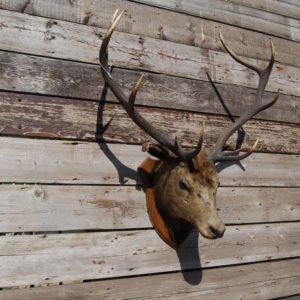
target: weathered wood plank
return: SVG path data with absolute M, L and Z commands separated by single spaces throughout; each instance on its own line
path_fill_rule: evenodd
M 244 6 L 237 5 L 228 1 L 218 0 L 213 1 L 203 0 L 192 1 L 186 0 L 182 0 L 178 1 L 174 0 L 137 0 L 137 2 L 153 5 L 181 12 L 208 19 L 233 25 L 258 31 L 289 39 L 300 42 L 300 23 L 298 19 L 289 18 L 275 14 L 262 11 Z
M 283 1 L 265 0 L 262 1 L 258 0 L 251 1 L 251 2 L 243 0 L 230 0 L 230 2 L 240 5 L 246 6 L 260 10 L 261 10 L 281 15 L 299 20 L 300 16 L 300 8 L 290 3 L 284 2 Z
M 299 20 L 300 18 L 300 8 L 294 5 L 293 5 L 279 1 L 269 0 L 254 0 L 250 1 L 244 0 L 230 0 L 229 2 L 234 4 L 241 5 L 257 9 L 285 16 Z
M 155 72 L 203 80 L 207 80 L 206 72 L 210 72 L 213 80 L 223 83 L 229 83 L 257 88 L 258 75 L 230 59 L 229 55 L 222 52 L 184 45 L 135 35 L 116 32 L 111 42 L 110 56 L 115 65 L 121 67 L 148 70 Z M 92 27 L 61 21 L 55 21 L 44 18 L 26 15 L 9 11 L 1 10 L 0 15 L 2 22 L 2 31 L 0 29 L 1 49 L 20 52 L 86 62 L 98 64 L 98 52 L 104 30 L 99 28 Z M 276 63 L 266 90 L 274 92 L 281 88 L 283 94 L 300 96 L 299 86 L 300 82 L 300 69 L 290 66 Z M 262 62 L 255 59 L 247 59 L 256 65 Z M 16 35 L 19 39 L 16 44 Z
M 142 190 L 135 187 L 87 186 L 64 186 L 42 185 L 0 185 L 0 232 L 66 231 L 70 230 L 111 229 L 124 229 L 147 228 L 152 227 L 147 214 L 145 196 Z M 245 188 L 222 187 L 218 188 L 217 203 L 222 218 L 226 223 L 233 224 L 269 222 L 300 221 L 300 189 L 294 188 Z
M 136 169 L 148 154 L 141 152 L 140 146 L 117 144 L 103 144 L 54 140 L 29 139 L 6 137 L 0 137 L 0 163 L 1 167 L 0 182 L 70 183 L 77 184 L 135 184 L 138 179 Z M 223 169 L 220 174 L 221 184 L 227 186 L 299 186 L 300 178 L 299 155 L 270 154 L 254 153 L 240 164 L 223 164 L 218 168 Z
M 125 9 L 126 11 L 118 26 L 118 30 L 123 32 L 135 34 L 204 48 L 224 51 L 218 37 L 218 30 L 221 26 L 223 31 L 227 33 L 226 38 L 237 54 L 249 57 L 261 59 L 268 59 L 269 55 L 266 50 L 269 46 L 268 40 L 264 34 L 212 21 L 180 13 L 138 3 L 121 0 L 102 0 L 100 7 L 98 0 L 77 0 L 76 2 L 65 0 L 32 0 L 29 2 L 26 0 L 0 0 L 0 8 L 23 12 L 34 15 L 57 19 L 94 26 L 102 28 L 109 28 L 111 17 L 117 8 Z M 300 50 L 300 45 L 299 43 L 272 36 L 272 39 L 277 50 L 277 60 L 282 63 L 295 66 L 300 67 L 300 62 L 297 58 L 297 54 Z M 286 4 L 272 1 L 272 5 L 268 5 L 268 9 L 284 6 L 284 13 L 297 13 L 297 8 Z M 265 5 L 267 0 L 263 1 L 259 1 L 260 6 Z M 254 1 L 247 1 L 247 5 L 254 5 Z M 176 26 L 174 26 L 174 20 L 176 20 Z
M 5 52 L 0 52 L 0 68 L 2 75 L 0 79 L 1 89 L 12 91 L 53 95 L 95 100 L 100 99 L 104 83 L 98 66 L 74 62 L 58 60 Z M 183 110 L 227 115 L 211 85 L 207 82 L 155 74 L 145 73 L 146 78 L 138 94 L 136 103 L 147 106 L 178 109 Z M 300 123 L 299 97 L 282 95 L 275 105 L 258 114 L 256 118 L 285 122 Z M 255 90 L 241 86 L 217 84 L 217 88 L 222 96 L 227 107 L 233 115 L 238 115 L 249 105 L 253 103 Z M 125 92 L 129 94 L 133 85 L 139 76 L 137 72 L 118 69 L 114 69 L 114 76 L 120 83 Z M 264 97 L 265 101 L 270 101 L 275 97 L 274 93 L 265 92 Z M 118 102 L 109 90 L 106 100 Z M 27 97 L 21 94 L 19 100 Z M 5 99 L 10 96 L 5 94 Z
M 296 7 L 300 6 L 298 0 L 277 0 L 277 1 L 285 3 L 288 3 L 295 6 Z
M 150 138 L 147 134 L 134 124 L 127 114 L 122 106 L 114 104 L 101 104 L 97 102 L 59 98 L 52 98 L 22 94 L 0 93 L 1 115 L 0 133 L 5 135 L 61 138 L 65 139 L 96 140 L 100 141 L 139 144 Z M 199 133 L 199 129 L 203 122 L 207 123 L 205 134 L 205 145 L 211 147 L 216 143 L 218 135 L 231 123 L 227 118 L 214 115 L 207 115 L 144 107 L 138 109 L 148 121 L 169 134 L 181 137 L 185 145 L 192 146 Z M 295 153 L 300 155 L 300 125 L 251 120 L 244 126 L 245 134 L 244 145 L 252 145 L 258 136 L 262 142 L 258 149 L 265 152 Z M 236 143 L 236 135 L 227 142 L 231 149 L 235 149 Z M 103 134 L 104 128 L 111 118 L 113 119 Z
M 300 296 L 300 294 L 295 294 L 291 296 L 281 297 L 283 298 L 279 297 L 281 298 L 276 298 L 276 300 L 284 300 L 282 299 L 287 300 L 299 300 Z
M 202 271 L 192 271 L 184 273 L 185 281 L 181 273 L 164 274 L 149 276 L 142 276 L 130 278 L 115 279 L 58 286 L 52 286 L 40 288 L 5 290 L 0 292 L 0 296 L 2 300 L 36 300 L 38 299 L 49 300 L 55 299 L 60 300 L 66 300 L 83 299 L 87 300 L 112 299 L 179 299 L 200 299 L 211 300 L 246 299 L 250 300 L 265 299 L 271 299 L 295 294 L 300 292 L 300 259 L 289 259 L 291 260 L 275 261 L 245 265 L 206 269 Z
M 299 256 L 300 228 L 299 223 L 279 223 L 270 225 L 256 225 L 228 226 L 224 238 L 216 240 L 198 239 L 198 233 L 191 234 L 177 253 L 162 241 L 153 230 L 114 232 L 99 232 L 75 234 L 28 235 L 8 236 L 0 236 L 0 260 L 2 268 L 0 270 L 0 287 L 27 285 L 32 284 L 36 285 L 62 282 L 66 283 L 81 280 L 106 278 L 174 271 L 194 269 L 201 267 L 211 267 L 278 259 L 287 257 L 291 258 Z

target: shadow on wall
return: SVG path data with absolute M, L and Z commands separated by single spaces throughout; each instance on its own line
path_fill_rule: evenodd
M 139 176 L 138 172 L 126 166 L 116 157 L 107 144 L 104 137 L 104 133 L 111 123 L 112 119 L 106 124 L 104 124 L 103 116 L 106 100 L 108 89 L 107 85 L 105 85 L 102 91 L 98 106 L 97 115 L 96 135 L 95 137 L 101 151 L 102 151 L 115 167 L 118 173 L 119 179 L 120 184 L 126 184 L 127 179 L 136 180 L 136 188 L 139 190 L 143 188 L 142 186 L 138 184 L 137 179 Z M 198 239 L 199 235 L 197 231 L 193 231 L 186 240 L 182 243 L 181 247 L 176 250 L 179 261 L 184 279 L 189 283 L 195 285 L 201 283 L 202 273 L 200 259 L 198 251 Z M 192 272 L 186 272 L 183 270 L 189 270 L 191 269 L 195 270 L 200 269 Z
M 96 141 L 99 147 L 115 167 L 118 173 L 119 179 L 120 184 L 122 185 L 126 184 L 127 180 L 126 178 L 131 179 L 134 181 L 137 181 L 138 175 L 137 171 L 130 168 L 124 165 L 114 154 L 110 149 L 105 141 L 104 134 L 106 130 L 109 126 L 113 118 L 111 118 L 109 122 L 104 125 L 103 115 L 106 102 L 106 98 L 108 90 L 108 87 L 105 82 L 101 95 L 97 111 L 96 135 L 95 136 Z M 136 187 L 139 191 L 142 187 L 136 183 Z
M 185 281 L 192 285 L 197 285 L 201 283 L 202 277 L 202 269 L 199 252 L 199 232 L 196 230 L 192 230 L 192 231 L 185 241 L 181 245 L 176 251 L 180 264 L 182 272 L 183 277 Z M 184 270 L 194 270 L 191 272 L 187 272 Z
M 122 185 L 126 184 L 128 178 L 136 182 L 136 189 L 140 190 L 143 188 L 138 181 L 139 176 L 138 172 L 124 165 L 114 154 L 110 149 L 105 141 L 104 134 L 106 130 L 109 126 L 113 118 L 106 124 L 103 124 L 104 120 L 103 119 L 104 108 L 106 103 L 106 99 L 108 90 L 108 86 L 105 84 L 103 88 L 99 102 L 97 113 L 97 118 L 96 133 L 95 137 L 100 149 L 102 151 L 115 167 L 118 173 L 119 179 L 119 183 Z M 180 264 L 184 280 L 192 285 L 196 285 L 202 282 L 202 274 L 198 243 L 199 245 L 199 234 L 197 230 L 192 230 L 191 234 L 186 239 L 176 251 Z M 222 97 L 208 75 L 210 81 L 220 101 L 230 120 L 234 123 L 234 118 L 228 109 Z M 226 163 L 218 163 L 217 168 L 219 173 L 226 168 L 234 164 L 238 164 L 244 171 L 244 169 L 240 162 L 230 162 Z M 239 148 L 243 142 L 245 135 L 243 128 L 238 129 L 238 135 L 236 144 L 236 148 Z

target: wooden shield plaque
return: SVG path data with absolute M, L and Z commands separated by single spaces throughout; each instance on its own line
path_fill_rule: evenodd
M 156 199 L 153 187 L 153 173 L 157 166 L 159 165 L 160 161 L 149 157 L 144 160 L 144 162 L 137 168 L 142 178 L 144 184 L 146 196 L 148 214 L 152 224 L 157 233 L 163 241 L 173 248 L 178 248 L 183 241 L 189 234 L 193 227 L 190 223 L 184 220 L 172 218 L 165 210 L 161 209 L 159 203 L 159 199 Z

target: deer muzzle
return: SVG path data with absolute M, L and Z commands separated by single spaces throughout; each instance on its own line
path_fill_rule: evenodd
M 202 222 L 200 222 L 195 226 L 203 237 L 210 239 L 215 239 L 223 237 L 225 230 L 226 230 L 224 222 L 218 217 L 218 218 L 210 220 L 209 221 L 204 223 Z

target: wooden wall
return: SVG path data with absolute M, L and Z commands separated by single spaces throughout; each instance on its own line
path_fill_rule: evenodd
M 267 299 L 300 294 L 300 55 L 300 7 L 297 0 L 215 0 L 180 1 L 170 0 L 148 0 L 134 1 L 112 0 L 0 0 L 0 121 L 0 181 L 0 299 L 25 299 Z M 264 64 L 270 55 L 268 38 L 274 42 L 276 49 L 276 62 L 264 97 L 270 100 L 280 87 L 282 95 L 276 104 L 245 125 L 246 145 L 251 145 L 257 137 L 262 140 L 258 151 L 238 165 L 227 167 L 220 174 L 221 186 L 218 192 L 218 207 L 227 227 L 225 237 L 211 242 L 193 233 L 178 251 L 174 251 L 161 241 L 152 228 L 146 212 L 145 197 L 136 169 L 146 156 L 139 145 L 148 137 L 133 124 L 111 93 L 104 90 L 98 62 L 98 52 L 103 34 L 109 25 L 111 17 L 117 7 L 127 10 L 111 41 L 110 57 L 115 66 L 113 71 L 127 93 L 143 70 L 146 78 L 137 100 L 140 112 L 156 126 L 181 137 L 187 147 L 193 144 L 202 122 L 206 121 L 205 147 L 212 147 L 217 137 L 230 122 L 226 113 L 206 77 L 208 71 L 232 114 L 237 116 L 252 102 L 257 84 L 257 76 L 232 60 L 224 51 L 218 39 L 218 29 L 222 32 L 229 45 L 240 55 L 257 64 Z M 235 144 L 234 136 L 228 144 L 232 148 Z M 112 116 L 110 127 L 105 126 Z

